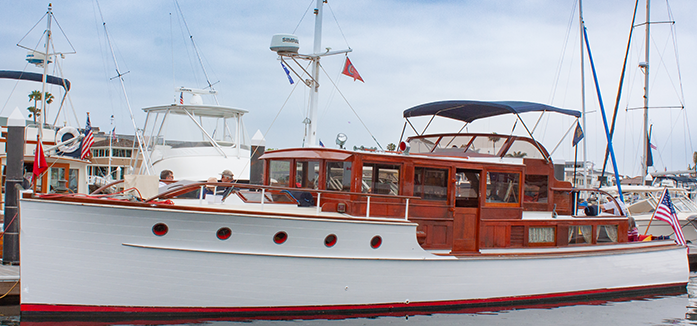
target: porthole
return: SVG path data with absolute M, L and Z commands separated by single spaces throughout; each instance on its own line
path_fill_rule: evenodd
M 274 235 L 273 240 L 276 244 L 281 244 L 285 242 L 287 240 L 288 236 L 286 232 L 282 231 L 281 231 L 279 232 L 278 232 Z
M 217 238 L 221 240 L 226 240 L 231 237 L 232 231 L 230 228 L 226 227 L 219 228 L 216 234 Z
M 324 243 L 326 247 L 333 247 L 337 242 L 337 236 L 333 234 L 329 234 L 331 235 L 326 236 L 324 240 Z
M 164 236 L 168 231 L 168 227 L 166 224 L 162 223 L 157 223 L 152 227 L 152 231 L 155 235 L 160 236 Z
M 370 246 L 374 249 L 376 249 L 380 247 L 382 242 L 382 238 L 378 235 L 377 235 L 373 237 L 370 242 Z

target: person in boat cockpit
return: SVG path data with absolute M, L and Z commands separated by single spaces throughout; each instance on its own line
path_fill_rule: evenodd
M 174 180 L 174 176 L 172 171 L 170 170 L 162 170 L 160 174 L 160 178 L 159 187 L 164 187 L 168 185 L 169 184 L 162 181 L 163 180 Z
M 232 192 L 234 190 L 238 190 L 233 187 L 229 186 L 220 186 L 222 187 L 217 187 L 215 195 L 222 195 L 224 199 L 228 197 Z M 221 178 L 218 182 L 225 183 L 232 183 L 235 181 L 234 178 L 234 174 L 229 170 L 224 170 L 221 174 Z

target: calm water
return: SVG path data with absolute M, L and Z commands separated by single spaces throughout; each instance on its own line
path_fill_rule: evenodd
M 688 288 L 688 294 L 627 301 L 613 301 L 596 304 L 578 304 L 570 306 L 546 308 L 515 309 L 500 311 L 454 314 L 438 314 L 419 316 L 397 317 L 357 318 L 338 320 L 299 320 L 277 321 L 220 321 L 216 320 L 175 323 L 157 323 L 150 321 L 127 321 L 116 323 L 94 323 L 82 321 L 57 323 L 27 322 L 20 321 L 17 306 L 0 307 L 0 325 L 46 326 L 51 325 L 199 325 L 267 325 L 290 326 L 297 325 L 308 326 L 331 325 L 347 326 L 360 325 L 514 325 L 518 326 L 531 325 L 643 325 L 697 325 L 697 273 L 691 273 Z

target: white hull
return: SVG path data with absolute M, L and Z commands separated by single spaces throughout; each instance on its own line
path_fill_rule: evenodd
M 646 215 L 634 215 L 640 235 L 645 234 L 648 227 L 648 233 L 657 236 L 669 236 L 673 239 L 675 239 L 674 232 L 671 225 L 666 222 L 656 219 L 651 220 L 651 214 Z M 685 240 L 697 244 L 697 230 L 687 218 L 696 214 L 678 213 L 678 220 L 685 238 Z
M 505 255 L 506 250 L 461 257 L 435 255 L 423 250 L 416 241 L 415 224 L 399 222 L 359 219 L 329 220 L 313 217 L 315 208 L 307 208 L 305 216 L 190 212 L 150 208 L 131 208 L 25 199 L 21 204 L 21 301 L 23 313 L 59 311 L 68 305 L 75 311 L 105 312 L 122 311 L 161 312 L 160 308 L 175 312 L 192 312 L 194 308 L 231 313 L 249 312 L 251 308 L 275 313 L 289 309 L 330 310 L 355 310 L 394 307 L 406 310 L 429 306 L 464 305 L 475 302 L 505 302 L 528 299 L 539 299 L 608 292 L 684 286 L 689 277 L 686 248 L 664 242 L 628 243 L 604 246 L 517 250 L 538 252 L 533 255 Z M 170 231 L 164 236 L 155 236 L 151 230 L 155 223 L 166 223 Z M 232 236 L 226 240 L 216 239 L 216 231 L 222 227 L 232 228 Z M 280 246 L 272 241 L 277 231 L 286 231 L 289 239 Z M 339 238 L 334 248 L 326 248 L 323 238 L 333 233 Z M 376 250 L 369 243 L 374 235 L 382 236 L 382 245 Z M 608 250 L 629 247 L 637 250 Z

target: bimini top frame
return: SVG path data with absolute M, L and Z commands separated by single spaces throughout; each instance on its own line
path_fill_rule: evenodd
M 424 131 L 427 129 L 433 119 L 437 116 L 445 117 L 469 123 L 475 120 L 505 114 L 515 114 L 518 119 L 524 127 L 536 146 L 539 146 L 532 133 L 519 115 L 520 113 L 533 112 L 555 112 L 576 117 L 577 118 L 581 117 L 581 112 L 573 110 L 559 108 L 543 104 L 519 101 L 485 101 L 463 100 L 451 100 L 447 101 L 441 101 L 422 104 L 403 111 L 404 118 L 409 122 L 408 118 L 420 116 L 432 116 Z M 545 160 L 549 161 L 548 153 L 538 148 L 545 156 Z

